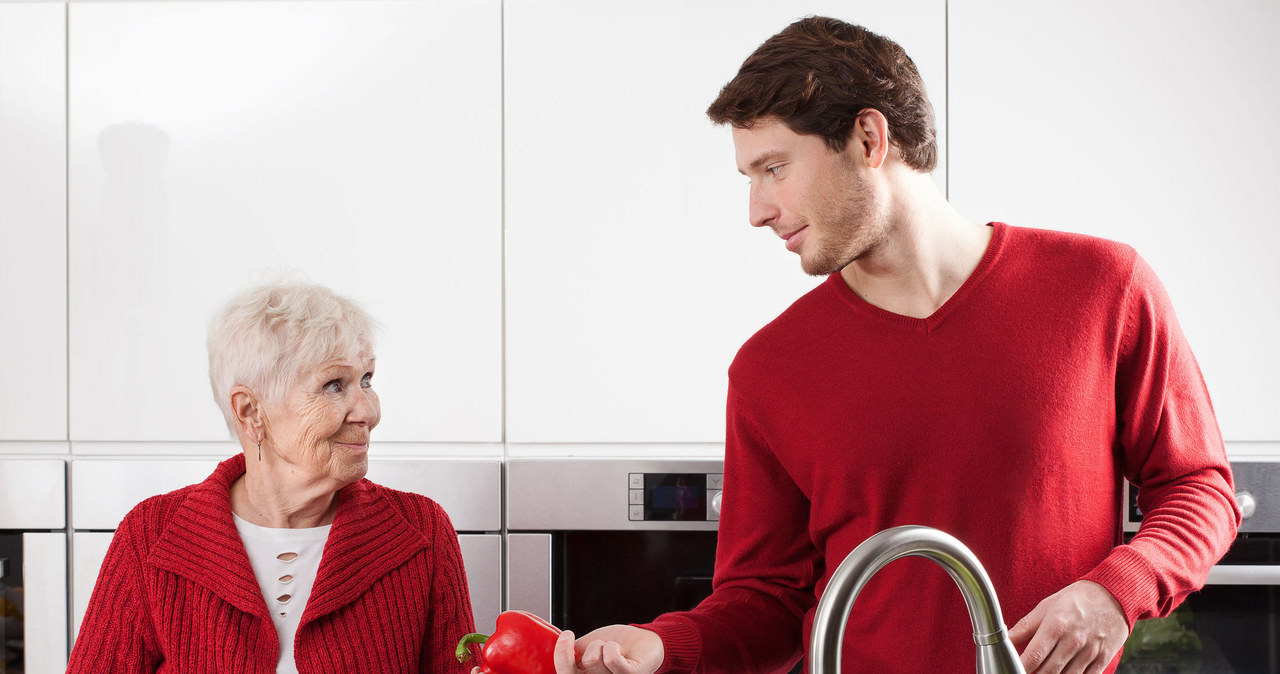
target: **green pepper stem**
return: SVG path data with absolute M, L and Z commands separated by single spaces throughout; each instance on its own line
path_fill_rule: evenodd
M 489 637 L 489 635 L 475 633 L 471 633 L 462 638 L 455 652 L 456 657 L 460 663 L 464 663 L 472 657 L 468 647 L 473 644 L 484 643 Z

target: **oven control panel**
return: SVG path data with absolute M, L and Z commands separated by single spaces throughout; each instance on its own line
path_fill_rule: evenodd
M 723 473 L 641 473 L 633 472 L 628 474 L 628 520 L 633 521 L 719 521 L 720 495 L 723 489 Z
M 1256 462 L 1232 461 L 1231 465 L 1236 491 L 1235 497 L 1243 517 L 1239 531 L 1243 533 L 1256 533 L 1273 534 L 1280 533 L 1280 462 Z M 1139 489 L 1125 481 L 1124 487 L 1123 528 L 1124 532 L 1137 532 L 1143 516 L 1138 504 Z

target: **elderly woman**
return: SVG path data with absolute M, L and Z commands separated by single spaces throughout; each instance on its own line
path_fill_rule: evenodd
M 374 388 L 373 321 L 352 301 L 314 284 L 277 284 L 254 288 L 236 297 L 212 320 L 208 339 L 211 383 L 217 403 L 244 452 L 223 461 L 206 481 L 145 500 L 125 517 L 111 543 L 71 656 L 69 671 L 118 672 L 466 672 L 452 655 L 458 640 L 475 631 L 457 537 L 445 512 L 428 498 L 383 487 L 365 480 L 371 432 L 380 420 L 380 403 Z

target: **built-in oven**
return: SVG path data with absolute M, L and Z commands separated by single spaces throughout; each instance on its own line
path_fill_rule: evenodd
M 65 671 L 67 659 L 66 529 L 65 506 L 66 462 L 59 459 L 0 459 L 0 654 L 0 674 L 40 674 Z
M 607 624 L 646 622 L 667 611 L 690 609 L 710 594 L 723 475 L 722 461 L 683 459 L 549 459 L 512 457 L 508 462 L 507 491 L 507 608 L 530 611 L 580 635 Z
M 1136 674 L 1200 672 L 1218 674 L 1280 674 L 1280 462 L 1237 462 L 1232 463 L 1238 502 L 1244 515 L 1241 528 L 1228 553 L 1211 571 L 1205 588 L 1193 594 L 1168 618 L 1138 622 L 1125 647 L 1118 672 Z M 1137 490 L 1126 484 L 1124 526 L 1127 537 L 1137 530 L 1142 515 L 1137 505 Z

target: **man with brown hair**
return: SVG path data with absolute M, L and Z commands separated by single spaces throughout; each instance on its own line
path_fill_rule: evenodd
M 756 49 L 707 112 L 715 122 L 732 126 L 738 170 L 750 178 L 750 224 L 773 229 L 809 274 L 830 276 L 745 343 L 730 369 L 723 506 L 713 594 L 692 611 L 664 615 L 647 625 L 605 627 L 577 640 L 581 668 L 589 672 L 786 672 L 802 657 L 818 597 L 841 561 L 856 545 L 881 529 L 907 524 L 932 525 L 957 537 L 974 551 L 992 578 L 1026 670 L 1048 674 L 1111 671 L 1133 621 L 1167 614 L 1205 581 L 1209 567 L 1227 550 L 1239 521 L 1227 459 L 1202 377 L 1152 269 L 1128 246 L 1085 236 L 968 221 L 953 209 L 928 175 L 936 161 L 933 114 L 916 67 L 896 43 L 859 27 L 823 17 L 794 23 Z M 849 672 L 972 672 L 975 647 L 960 593 L 944 571 L 914 557 L 890 564 L 865 587 L 850 618 L 842 667 Z M 1128 544 L 1121 544 L 1118 496 L 1124 478 L 1140 486 L 1143 527 Z

